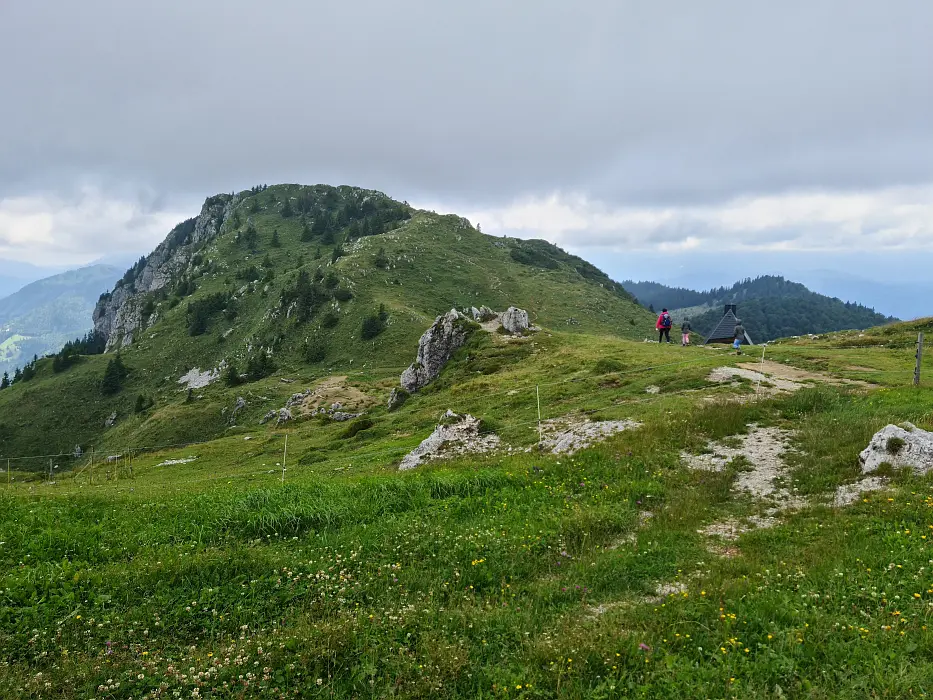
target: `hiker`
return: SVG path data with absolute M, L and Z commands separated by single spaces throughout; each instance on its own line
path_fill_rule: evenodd
M 690 343 L 690 337 L 689 335 L 692 329 L 689 319 L 685 318 L 681 325 L 682 339 L 682 346 L 687 347 Z
M 673 324 L 672 319 L 667 309 L 665 307 L 659 316 L 656 324 L 656 328 L 659 332 L 659 343 L 661 343 L 665 337 L 669 344 L 672 343 L 670 336 L 670 331 Z
M 742 355 L 741 346 L 744 340 L 745 334 L 745 330 L 741 320 L 737 318 L 734 330 L 734 336 L 733 347 L 736 351 L 736 355 Z

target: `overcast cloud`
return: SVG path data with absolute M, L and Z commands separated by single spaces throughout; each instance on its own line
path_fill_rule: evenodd
M 0 4 L 0 134 L 0 257 L 46 264 L 82 263 L 111 252 L 146 252 L 208 195 L 264 182 L 343 183 L 379 188 L 397 198 L 469 216 L 487 231 L 545 237 L 596 257 L 603 250 L 701 250 L 716 246 L 748 250 L 933 249 L 933 3 L 926 0 L 642 1 L 476 1 L 348 0 L 344 2 L 218 0 L 139 2 L 51 0 Z

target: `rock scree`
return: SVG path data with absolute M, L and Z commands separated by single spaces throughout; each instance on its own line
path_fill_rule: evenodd
M 640 427 L 641 423 L 630 420 L 602 421 L 594 421 L 565 417 L 541 422 L 541 437 L 540 446 L 542 450 L 556 454 L 572 454 L 612 435 L 626 430 Z
M 406 369 L 401 376 L 401 385 L 408 393 L 414 393 L 435 379 L 452 356 L 466 341 L 470 333 L 471 322 L 454 308 L 445 314 L 437 317 L 432 325 L 421 337 L 415 362 Z
M 447 456 L 453 456 L 474 453 L 488 453 L 496 450 L 500 444 L 499 438 L 492 433 L 484 434 L 480 432 L 481 420 L 469 414 L 459 415 L 448 409 L 442 419 L 430 436 L 420 443 L 418 447 L 403 458 L 398 469 L 402 471 L 413 469 L 428 461 Z

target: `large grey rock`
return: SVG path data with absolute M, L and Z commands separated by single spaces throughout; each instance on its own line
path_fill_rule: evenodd
M 99 300 L 93 315 L 94 329 L 106 338 L 106 350 L 110 351 L 130 344 L 137 335 L 155 322 L 158 314 L 153 314 L 148 319 L 143 316 L 144 295 L 173 284 L 190 270 L 195 246 L 210 241 L 220 233 L 223 225 L 232 215 L 239 201 L 238 195 L 222 195 L 207 198 L 187 240 L 179 241 L 174 231 L 147 256 L 145 262 L 132 283 L 119 286 Z
M 117 419 L 117 412 L 115 411 L 110 414 L 110 415 L 105 421 L 105 427 L 109 428 L 113 426 Z
M 453 308 L 451 311 L 437 318 L 432 326 L 421 336 L 416 360 L 401 376 L 401 386 L 409 393 L 416 392 L 436 378 L 454 353 L 464 344 L 469 335 L 470 323 Z
M 933 468 L 933 433 L 919 429 L 908 422 L 902 426 L 888 425 L 874 435 L 869 444 L 859 455 L 863 473 L 873 472 L 885 462 L 896 468 L 908 466 L 917 474 L 925 474 Z
M 529 318 L 527 311 L 514 307 L 510 307 L 500 315 L 500 322 L 503 328 L 511 334 L 516 335 L 521 335 L 530 328 Z

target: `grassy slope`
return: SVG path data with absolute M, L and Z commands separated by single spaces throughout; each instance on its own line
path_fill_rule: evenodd
M 747 387 L 710 386 L 703 380 L 711 367 L 737 360 L 716 349 L 663 347 L 588 335 L 543 332 L 522 343 L 504 345 L 488 334 L 475 337 L 432 389 L 391 415 L 375 408 L 372 427 L 349 439 L 341 426 L 310 421 L 290 427 L 287 483 L 279 483 L 284 430 L 254 430 L 188 449 L 141 456 L 132 465 L 106 464 L 52 486 L 17 482 L 0 494 L 0 560 L 7 572 L 0 583 L 0 687 L 3 697 L 145 696 L 159 687 L 220 697 L 349 696 L 455 697 L 782 697 L 845 698 L 919 696 L 933 670 L 929 567 L 933 501 L 930 478 L 899 477 L 899 492 L 872 497 L 846 511 L 808 508 L 778 528 L 750 533 L 739 540 L 740 556 L 723 560 L 707 553 L 696 530 L 708 521 L 754 511 L 727 488 L 737 472 L 691 473 L 680 464 L 678 451 L 741 432 L 748 421 L 796 428 L 806 457 L 795 468 L 800 491 L 815 493 L 857 477 L 857 454 L 873 431 L 890 421 L 909 420 L 932 430 L 931 390 L 905 388 L 901 376 L 882 374 L 911 360 L 901 348 L 837 349 L 831 343 L 773 347 L 773 358 L 804 365 L 832 353 L 829 371 L 868 362 L 883 390 L 850 394 L 836 389 L 808 389 L 792 397 L 747 404 L 704 402 L 703 397 L 750 391 Z M 456 460 L 402 475 L 393 470 L 398 458 L 429 432 L 439 414 L 448 407 L 482 416 L 512 445 L 531 445 L 535 437 L 536 386 L 540 387 L 544 418 L 582 411 L 599 418 L 633 417 L 645 426 L 571 458 L 521 454 Z M 687 591 L 657 603 L 644 599 L 660 581 L 684 580 Z M 363 389 L 386 388 L 381 375 L 363 373 L 354 379 Z M 189 464 L 157 467 L 163 459 L 196 456 Z M 616 360 L 617 371 L 597 372 L 599 359 Z M 639 530 L 638 511 L 655 513 Z M 644 393 L 650 383 L 663 388 L 658 396 Z
M 144 332 L 122 356 L 131 373 L 122 392 L 115 397 L 103 397 L 97 387 L 109 357 L 90 357 L 58 376 L 52 373 L 49 360 L 41 361 L 37 378 L 0 393 L 0 456 L 19 456 L 69 452 L 77 445 L 109 454 L 137 447 L 204 441 L 223 434 L 229 426 L 222 410 L 232 408 L 237 396 L 247 397 L 250 405 L 239 422 L 254 425 L 266 411 L 280 406 L 301 385 L 280 383 L 281 377 L 305 382 L 313 378 L 363 368 L 381 368 L 384 377 L 397 376 L 414 358 L 418 339 L 437 315 L 455 307 L 488 305 L 500 311 L 512 304 L 529 310 L 533 321 L 549 328 L 639 338 L 649 331 L 654 320 L 631 300 L 579 275 L 568 255 L 555 270 L 519 264 L 510 257 L 510 247 L 520 243 L 481 234 L 457 217 L 420 213 L 391 233 L 360 239 L 347 246 L 347 254 L 331 266 L 332 246 L 300 241 L 301 225 L 297 217 L 282 219 L 281 201 L 300 192 L 297 186 L 275 186 L 254 197 L 263 204 L 258 212 L 250 213 L 252 197 L 241 202 L 241 226 L 227 230 L 200 253 L 206 262 L 195 272 L 197 291 L 171 309 L 167 299 L 159 305 L 160 321 Z M 334 330 L 320 330 L 317 320 L 298 326 L 293 319 L 270 321 L 269 312 L 277 307 L 281 290 L 292 283 L 300 270 L 334 269 L 355 298 L 339 304 L 339 323 Z M 189 405 L 176 380 L 191 367 L 210 368 L 227 359 L 244 370 L 249 348 L 269 345 L 279 336 L 274 358 L 279 370 L 266 380 L 228 390 L 218 383 L 197 392 L 202 398 Z M 230 321 L 215 313 L 205 334 L 193 337 L 187 333 L 186 305 L 215 292 L 237 292 L 246 284 L 235 275 L 250 264 L 260 266 L 268 254 L 276 275 L 269 285 L 258 281 L 238 298 L 236 320 Z M 390 314 L 387 330 L 372 341 L 360 341 L 361 320 L 376 311 L 384 303 Z M 327 338 L 328 354 L 324 361 L 310 366 L 301 356 L 302 343 L 314 332 Z M 251 217 L 260 239 L 254 252 L 235 242 L 236 231 L 244 231 Z M 132 410 L 138 394 L 154 397 L 155 407 L 137 416 Z M 384 248 L 391 266 L 383 271 L 373 262 L 379 247 Z M 118 425 L 105 431 L 103 422 L 116 410 Z M 22 461 L 22 466 L 47 467 L 47 461 Z M 271 246 L 273 231 L 277 229 L 281 247 Z

